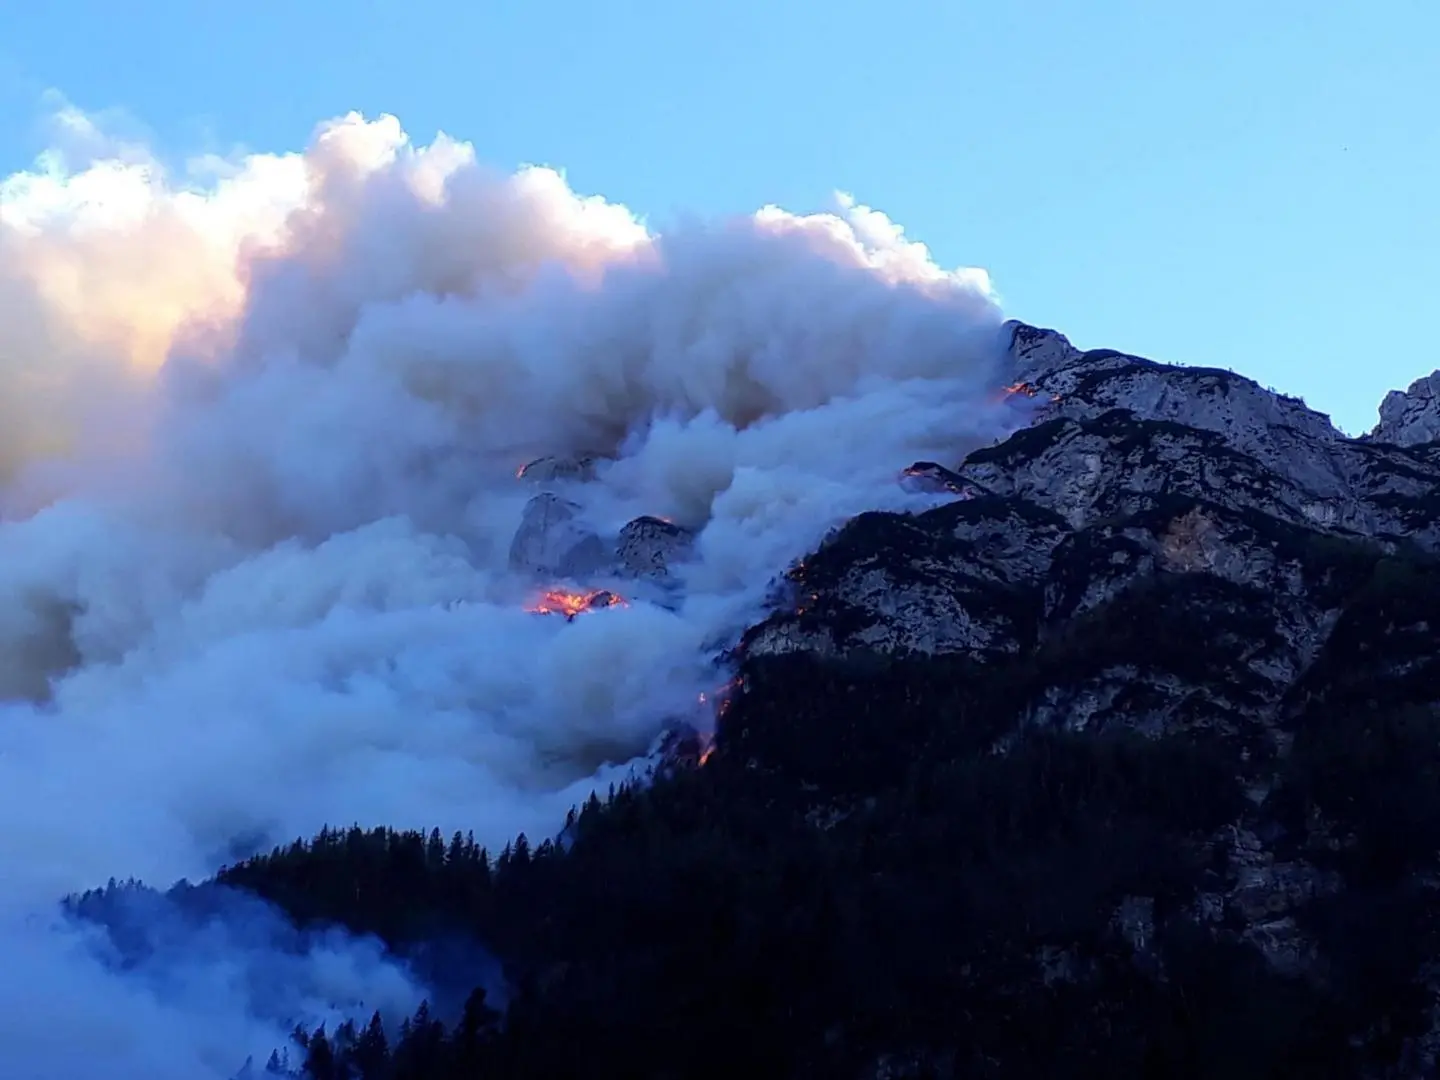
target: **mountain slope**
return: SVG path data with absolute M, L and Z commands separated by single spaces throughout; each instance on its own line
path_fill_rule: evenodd
M 1440 1039 L 1440 857 L 1440 444 L 1402 442 L 1425 432 L 1425 401 L 1389 409 L 1398 420 L 1363 439 L 1344 438 L 1318 413 L 1228 371 L 1171 367 L 1109 351 L 1080 352 L 1058 333 L 1012 325 L 1015 392 L 1034 396 L 1037 423 L 958 462 L 916 463 L 907 477 L 951 496 L 924 514 L 862 513 L 786 574 L 774 610 L 737 644 L 737 673 L 711 756 L 675 754 L 650 786 L 591 801 L 556 844 L 518 840 L 495 860 L 462 841 L 383 833 L 330 834 L 224 871 L 219 881 L 272 900 L 303 924 L 338 921 L 405 951 L 443 934 L 481 941 L 499 957 L 513 994 L 502 1026 L 474 1003 L 448 1039 L 423 1018 L 390 1057 L 352 1031 L 337 1038 L 341 1057 L 371 1054 L 368 1076 L 1431 1076 Z M 335 1076 L 330 1039 L 306 1038 L 314 1076 Z M 81 908 L 104 923 L 112 900 L 94 893 Z

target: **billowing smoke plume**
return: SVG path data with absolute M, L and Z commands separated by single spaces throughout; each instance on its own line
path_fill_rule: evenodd
M 996 397 L 1000 318 L 982 271 L 943 271 L 882 214 L 842 199 L 836 213 L 798 217 L 777 209 L 655 233 L 623 207 L 576 194 L 549 168 L 494 174 L 461 142 L 412 146 L 395 119 L 349 116 L 322 126 L 304 154 L 199 162 L 180 178 L 71 113 L 63 118 L 89 158 L 50 155 L 0 188 L 0 860 L 6 868 L 0 899 L 0 1055 L 27 1077 L 82 1075 L 222 1076 L 284 1035 L 260 1020 L 223 976 L 144 983 L 113 972 L 82 932 L 55 920 L 55 898 L 119 875 L 159 884 L 210 874 L 243 843 L 265 847 L 332 823 L 468 829 L 497 846 L 520 830 L 546 836 L 594 786 L 621 777 L 716 679 L 711 657 L 754 615 L 768 580 L 853 512 L 922 505 L 895 477 L 915 459 L 949 461 L 1015 422 Z M 529 495 L 515 469 L 541 453 L 599 454 L 598 476 L 570 493 L 602 535 L 645 513 L 699 531 L 676 601 L 619 605 L 568 622 L 524 610 L 536 583 L 510 572 L 506 554 Z M 312 961 L 371 1007 L 406 990 L 403 975 L 369 958 L 340 962 L 330 947 Z

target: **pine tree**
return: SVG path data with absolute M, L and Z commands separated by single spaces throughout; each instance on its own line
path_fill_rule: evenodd
M 461 832 L 457 830 L 453 836 L 446 854 L 446 863 L 448 867 L 457 868 L 463 865 L 466 860 L 467 854 L 464 838 Z
M 460 1021 L 452 1035 L 452 1049 L 455 1065 L 462 1075 L 476 1071 L 483 1062 L 485 1050 L 501 1015 L 488 1005 L 486 992 L 483 987 L 477 987 L 468 998 Z
M 309 1036 L 303 1068 L 303 1074 L 310 1080 L 341 1080 L 333 1049 L 322 1025 Z
M 389 1048 L 380 1013 L 376 1011 L 365 1029 L 358 1037 L 351 1060 L 358 1071 L 360 1080 L 383 1080 L 389 1074 L 390 1060 Z

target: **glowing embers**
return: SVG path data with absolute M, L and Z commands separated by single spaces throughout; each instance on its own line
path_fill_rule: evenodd
M 947 492 L 961 498 L 972 498 L 975 493 L 960 475 L 932 461 L 919 461 L 904 469 L 901 475 L 902 484 L 912 490 L 935 492 Z
M 541 484 L 563 482 L 585 482 L 595 479 L 598 466 L 602 459 L 597 454 L 584 453 L 575 455 L 548 455 L 519 466 L 515 473 L 517 479 Z
M 734 697 L 742 688 L 742 680 L 737 677 L 730 680 L 712 693 L 701 692 L 698 696 L 698 704 L 703 708 L 713 708 L 715 723 L 709 733 L 701 732 L 696 733 L 699 743 L 696 763 L 703 767 L 712 757 L 716 748 L 716 733 L 719 723 L 723 720 L 731 705 Z
M 568 621 L 583 613 L 613 607 L 624 607 L 629 605 L 623 597 L 604 589 L 580 590 L 554 588 L 544 591 L 526 610 L 536 614 L 560 614 Z
M 1017 381 L 1008 386 L 1002 388 L 995 397 L 1001 401 L 1017 402 L 1021 399 L 1033 400 L 1043 411 L 1060 403 L 1061 399 L 1059 395 L 1045 391 L 1031 383 L 1024 381 Z
M 712 733 L 698 733 L 694 736 L 697 746 L 697 751 L 693 762 L 699 767 L 706 765 L 713 755 L 716 748 L 716 734 Z

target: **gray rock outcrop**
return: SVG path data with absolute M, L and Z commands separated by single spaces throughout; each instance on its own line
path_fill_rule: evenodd
M 671 568 L 690 554 L 695 537 L 691 531 L 658 517 L 643 516 L 633 520 L 623 527 L 618 536 L 616 553 L 619 572 L 621 576 L 654 581 L 666 581 L 672 578 Z
M 1393 390 L 1386 395 L 1379 408 L 1379 422 L 1370 434 L 1369 439 L 1408 447 L 1440 441 L 1440 370 L 1429 375 L 1415 381 L 1405 391 Z
M 582 581 L 607 569 L 611 561 L 609 550 L 597 534 L 581 521 L 581 506 L 550 492 L 544 492 L 531 499 L 527 504 L 509 551 L 509 564 L 512 570 L 538 577 L 559 577 Z

